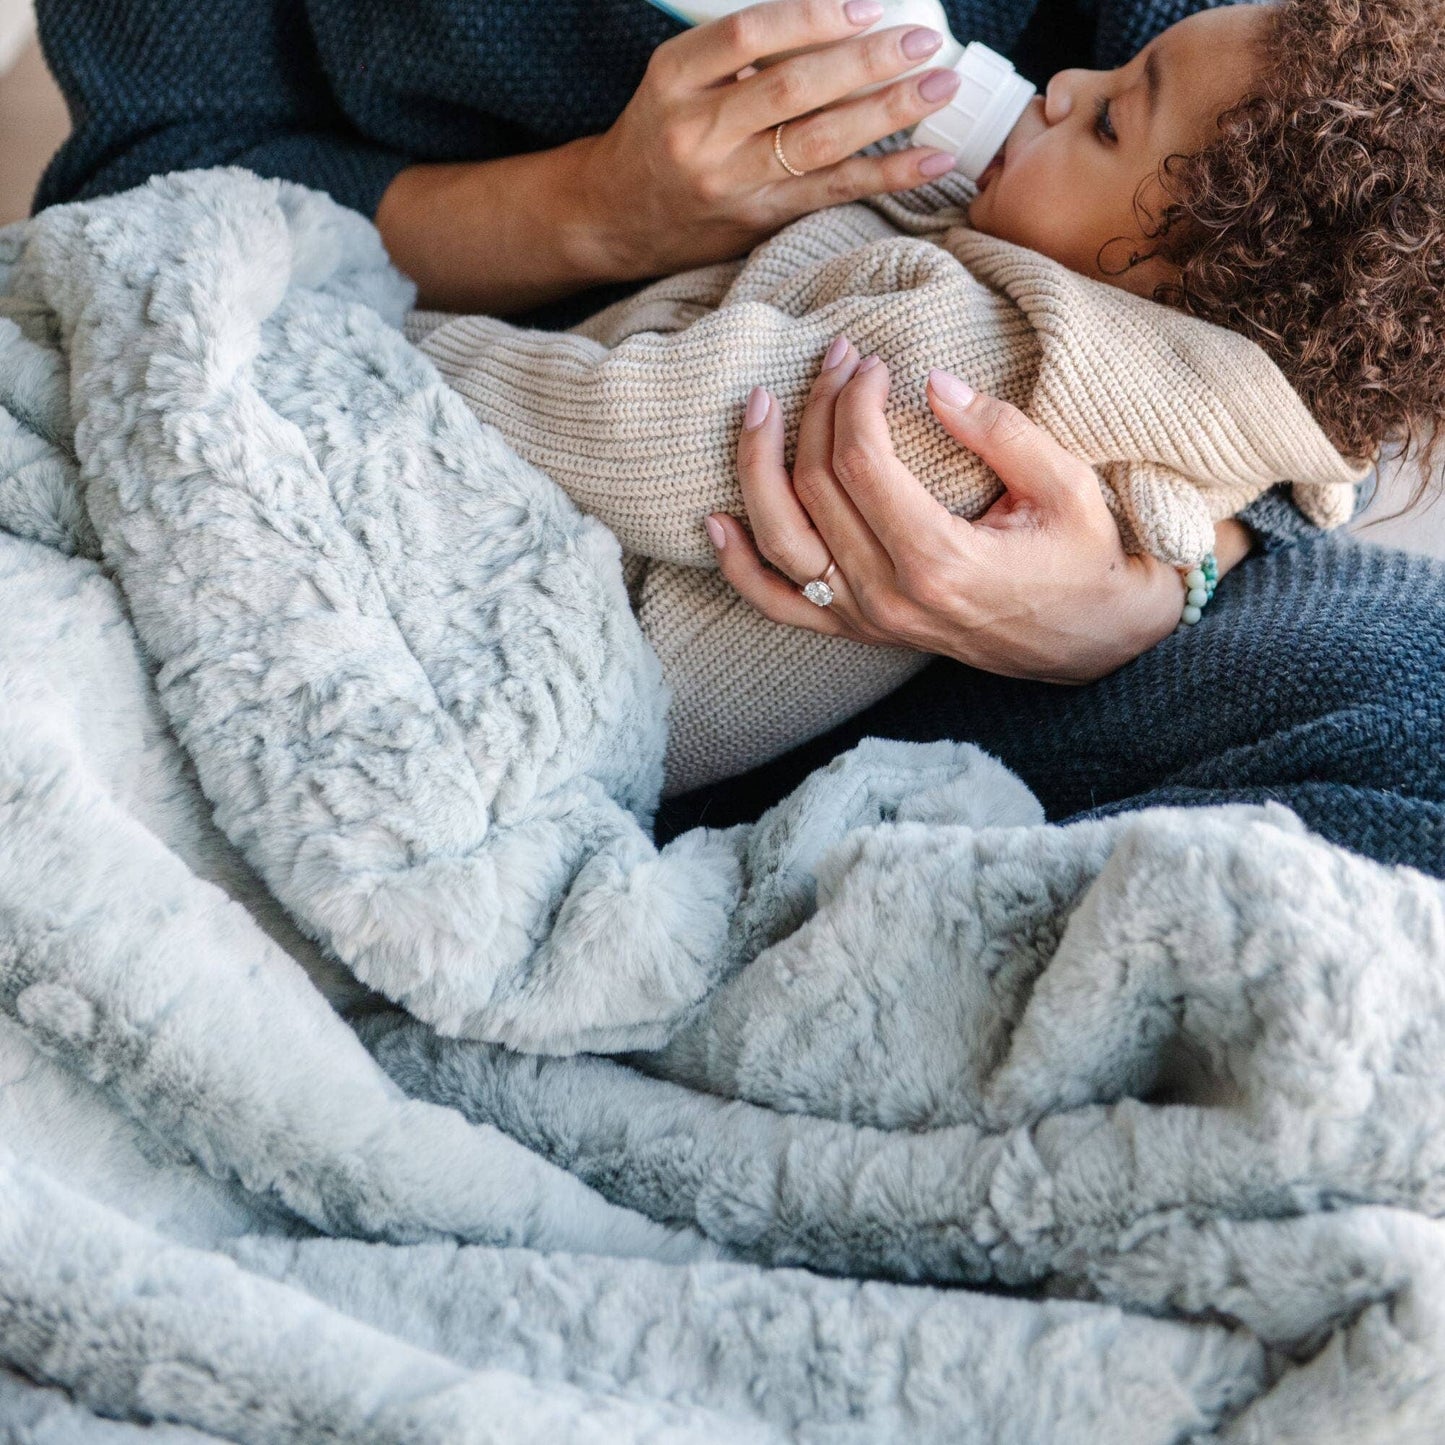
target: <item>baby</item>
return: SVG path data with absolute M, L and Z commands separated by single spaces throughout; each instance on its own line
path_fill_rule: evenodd
M 1063 71 L 1030 106 L 974 194 L 960 178 L 906 197 L 824 211 L 795 223 L 746 259 L 663 280 L 566 335 L 525 331 L 488 318 L 416 318 L 414 335 L 471 407 L 619 536 L 637 613 L 673 690 L 667 788 L 672 793 L 756 764 L 848 716 L 894 687 L 927 659 L 776 627 L 750 610 L 719 577 L 700 522 L 709 511 L 741 512 L 733 461 L 743 400 L 755 383 L 769 387 L 793 421 L 829 342 L 840 333 L 887 361 L 896 384 L 889 417 L 900 459 L 954 512 L 975 517 L 999 495 L 998 479 L 941 432 L 925 404 L 923 378 L 939 366 L 1020 407 L 1095 468 L 1128 545 L 1186 567 L 1210 549 L 1214 524 L 1285 480 L 1305 514 L 1326 527 L 1349 518 L 1356 483 L 1384 444 L 1417 444 L 1426 457 L 1445 391 L 1445 244 L 1445 54 L 1436 0 L 1286 0 L 1203 12 L 1176 24 L 1116 72 Z

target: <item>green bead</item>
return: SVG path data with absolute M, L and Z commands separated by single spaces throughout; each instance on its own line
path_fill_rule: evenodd
M 1206 605 L 1209 599 L 1208 592 L 1202 587 L 1191 587 L 1186 595 L 1186 601 L 1189 606 L 1201 609 Z
M 1192 605 L 1186 605 L 1181 614 L 1181 623 L 1191 626 L 1199 622 L 1202 616 L 1202 608 Z
M 1204 586 L 1207 579 L 1205 573 L 1197 567 L 1185 574 L 1184 581 L 1186 588 L 1193 590 Z

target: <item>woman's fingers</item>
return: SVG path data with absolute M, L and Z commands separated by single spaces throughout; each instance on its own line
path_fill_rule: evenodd
M 739 132 L 762 132 L 845 99 L 860 90 L 883 86 L 919 66 L 940 49 L 943 39 L 939 31 L 918 27 L 897 27 L 872 33 L 774 63 L 746 81 L 728 89 L 723 111 Z M 887 129 L 868 137 L 871 142 L 893 132 Z M 916 82 L 907 82 L 904 89 L 916 93 Z
M 796 496 L 784 459 L 784 422 L 778 402 L 765 389 L 756 387 L 749 399 L 739 443 L 738 462 L 742 494 L 758 550 L 777 569 L 800 584 L 820 575 L 831 561 L 829 550 Z
M 919 77 L 910 77 L 866 96 L 842 102 L 789 123 L 783 133 L 787 157 L 796 168 L 812 175 L 836 166 L 883 138 L 913 127 L 948 101 L 958 90 L 959 78 L 953 71 L 932 70 Z M 953 168 L 956 159 L 946 151 L 923 149 L 913 159 L 915 165 L 930 156 L 935 158 L 924 179 L 935 178 Z
M 708 518 L 708 529 L 713 541 L 720 570 L 725 578 L 746 601 L 768 619 L 780 624 L 801 627 L 832 636 L 848 636 L 848 630 L 841 617 L 828 608 L 820 608 L 806 599 L 796 584 L 781 576 L 764 563 L 745 527 L 735 518 L 715 514 Z
M 769 0 L 678 35 L 654 52 L 653 72 L 659 83 L 675 92 L 700 89 L 735 77 L 740 70 L 766 57 L 794 50 L 823 46 L 852 37 L 882 19 L 884 6 L 874 0 Z
M 777 188 L 774 194 L 779 203 L 786 203 L 786 215 L 791 218 L 807 214 L 815 210 L 878 195 L 914 189 L 953 168 L 954 159 L 949 153 L 929 148 L 910 148 L 882 155 L 857 155 L 825 170 L 812 172 Z M 788 145 L 790 130 L 785 133 L 784 142 Z
M 964 382 L 946 372 L 935 370 L 929 376 L 928 397 L 936 417 L 953 438 L 982 459 L 998 476 L 1013 498 L 1035 504 L 1041 510 L 1087 509 L 1107 511 L 1095 471 L 1016 408 L 993 397 L 978 394 Z
M 882 368 L 876 357 L 864 360 L 846 339 L 838 338 L 825 356 L 823 368 L 816 379 L 800 420 L 792 488 L 834 561 L 858 589 L 892 570 L 885 552 L 835 475 L 835 410 L 839 399 L 865 368 Z
M 954 545 L 956 531 L 966 526 L 948 512 L 899 460 L 893 445 L 884 408 L 890 391 L 887 367 L 879 363 L 855 375 L 841 393 L 834 414 L 831 460 L 832 470 L 856 510 L 896 564 L 911 553 L 940 551 L 929 543 L 935 539 L 944 547 Z

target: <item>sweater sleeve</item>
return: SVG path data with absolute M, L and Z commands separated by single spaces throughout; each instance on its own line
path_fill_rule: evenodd
M 37 3 L 41 43 L 70 108 L 74 132 L 46 170 L 34 208 L 121 191 L 167 171 L 232 164 L 329 192 L 337 201 L 372 216 L 388 184 L 412 158 L 366 142 L 351 128 L 331 94 L 306 17 L 306 7 L 295 0 L 42 0 Z
M 1321 529 L 1307 519 L 1291 499 L 1288 485 L 1278 485 L 1264 493 L 1239 515 L 1238 519 L 1247 526 L 1261 551 L 1271 553 L 1288 548 L 1303 538 L 1319 534 Z M 1357 515 L 1367 488 L 1363 487 L 1356 491 L 1356 511 Z

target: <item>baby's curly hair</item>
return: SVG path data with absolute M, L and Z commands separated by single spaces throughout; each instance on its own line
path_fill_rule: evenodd
M 1163 178 L 1169 200 L 1156 235 L 1163 253 L 1179 267 L 1180 279 L 1157 297 L 1255 340 L 1288 377 L 1338 449 L 1350 457 L 1369 458 L 1391 443 L 1413 451 L 1428 469 L 1445 405 L 1445 4 L 1440 0 L 1284 0 L 1270 9 L 1261 80 L 1251 95 L 1220 118 L 1220 137 L 1199 153 L 1166 161 Z

